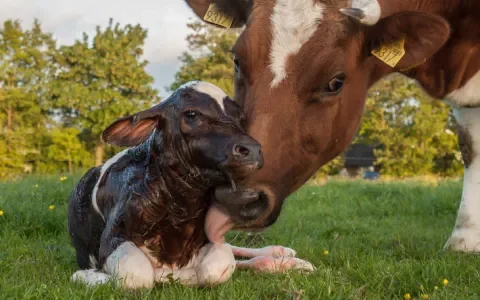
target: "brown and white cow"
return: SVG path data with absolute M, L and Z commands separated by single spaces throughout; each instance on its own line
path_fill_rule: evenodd
M 308 180 L 318 168 L 345 150 L 359 127 L 368 88 L 381 78 L 393 72 L 399 72 L 418 81 L 429 94 L 448 103 L 453 107 L 458 124 L 460 145 L 465 164 L 464 189 L 457 220 L 452 236 L 447 243 L 447 248 L 458 251 L 480 252 L 480 156 L 480 96 L 480 1 L 475 0 L 200 0 L 187 0 L 188 4 L 202 20 L 212 2 L 233 18 L 232 27 L 245 27 L 232 50 L 235 57 L 235 100 L 243 105 L 249 124 L 249 134 L 262 144 L 265 162 L 264 168 L 247 180 L 237 192 L 224 188 L 216 189 L 219 204 L 249 199 L 251 205 L 259 208 L 255 213 L 247 216 L 230 213 L 231 224 L 237 228 L 265 228 L 277 220 L 285 198 Z M 393 68 L 371 54 L 372 50 L 403 39 L 406 53 Z

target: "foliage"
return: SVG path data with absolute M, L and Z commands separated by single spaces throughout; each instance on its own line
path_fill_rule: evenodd
M 461 156 L 457 146 L 457 138 L 453 118 L 450 113 L 450 109 L 442 102 L 428 97 L 418 86 L 414 81 L 400 75 L 393 75 L 381 81 L 370 90 L 367 100 L 364 118 L 357 139 L 359 141 L 378 146 L 375 153 L 383 174 L 399 177 L 406 177 L 415 175 L 436 173 L 444 175 L 458 175 L 462 169 Z
M 73 46 L 61 46 L 55 59 L 61 68 L 57 80 L 52 82 L 50 91 L 54 107 L 60 110 L 64 122 L 76 127 L 87 129 L 96 142 L 96 165 L 103 163 L 103 145 L 100 138 L 101 132 L 119 117 L 130 114 L 151 106 L 154 102 L 158 102 L 157 91 L 151 88 L 152 77 L 146 73 L 145 68 L 148 62 L 140 59 L 143 52 L 142 47 L 147 36 L 147 31 L 138 26 L 127 25 L 122 28 L 118 23 L 114 25 L 111 19 L 108 27 L 103 30 L 97 26 L 96 34 L 91 41 L 87 34 L 83 34 L 83 39 L 75 42 Z
M 175 76 L 175 80 L 168 89 L 172 92 L 185 83 L 194 80 L 202 80 L 210 82 L 222 88 L 228 95 L 233 96 L 233 67 L 234 69 L 233 57 L 230 50 L 238 36 L 238 30 L 231 30 L 219 29 L 199 21 L 195 21 L 187 25 L 193 32 L 186 37 L 190 52 L 184 52 L 179 58 L 182 64 L 180 69 Z
M 97 28 L 96 34 L 91 40 L 86 34 L 72 45 L 66 45 L 58 48 L 51 34 L 43 31 L 40 23 L 36 20 L 31 29 L 23 29 L 19 21 L 7 20 L 0 29 L 0 179 L 13 178 L 22 173 L 48 173 L 68 171 L 72 172 L 80 168 L 93 165 L 92 154 L 96 154 L 97 165 L 103 161 L 104 146 L 100 140 L 100 133 L 112 122 L 118 118 L 149 106 L 158 101 L 157 92 L 151 87 L 152 79 L 145 71 L 146 61 L 142 60 L 143 45 L 148 32 L 139 26 L 126 25 L 122 27 L 111 20 L 106 29 Z M 110 155 L 113 147 L 108 147 L 106 152 Z

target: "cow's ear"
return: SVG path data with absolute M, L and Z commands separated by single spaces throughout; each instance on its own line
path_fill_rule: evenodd
M 253 0 L 186 0 L 186 2 L 198 17 L 208 23 L 217 26 L 217 27 L 238 28 L 242 27 L 247 21 L 253 6 Z
M 160 104 L 144 111 L 131 115 L 119 119 L 113 123 L 102 133 L 102 137 L 105 142 L 112 145 L 123 147 L 131 147 L 139 145 L 147 139 L 152 133 L 155 128 L 161 125 L 164 120 L 163 110 Z
M 434 14 L 415 12 L 403 12 L 382 19 L 372 27 L 367 27 L 366 35 L 369 52 L 373 51 L 382 58 L 383 62 L 387 64 L 394 58 L 395 52 L 401 45 L 390 48 L 385 45 L 391 45 L 403 40 L 405 54 L 403 56 L 394 67 L 396 71 L 410 68 L 420 64 L 435 54 L 446 42 L 450 35 L 450 27 L 447 21 L 443 18 Z M 393 49 L 393 53 L 388 51 Z

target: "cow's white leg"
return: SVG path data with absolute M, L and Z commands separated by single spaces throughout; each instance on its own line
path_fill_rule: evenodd
M 104 266 L 104 271 L 119 280 L 122 287 L 131 288 L 151 288 L 154 284 L 154 270 L 150 261 L 143 251 L 137 247 L 131 242 L 125 242 L 116 248 L 108 258 Z
M 184 268 L 175 270 L 164 268 L 159 268 L 155 270 L 155 282 L 168 282 L 172 279 L 183 285 L 190 286 L 197 286 L 201 287 L 218 285 L 228 280 L 232 275 L 236 267 L 236 263 L 232 251 L 228 245 L 222 244 L 208 244 L 201 249 L 198 255 L 194 259 L 194 261 Z
M 288 270 L 294 270 L 305 271 L 310 272 L 315 270 L 314 266 L 310 262 L 306 261 L 293 257 L 277 257 L 263 256 L 259 256 L 245 261 L 237 261 L 237 267 L 240 269 L 251 269 L 262 272 L 271 273 L 283 273 Z
M 252 258 L 260 256 L 279 257 L 296 257 L 296 251 L 290 248 L 285 247 L 281 246 L 269 246 L 262 248 L 245 248 L 228 245 L 230 246 L 235 257 L 239 257 Z
M 480 108 L 458 108 L 454 110 L 458 125 L 459 142 L 463 157 L 465 166 L 463 192 L 454 230 L 450 238 L 446 243 L 445 248 L 450 250 L 468 252 L 480 252 Z

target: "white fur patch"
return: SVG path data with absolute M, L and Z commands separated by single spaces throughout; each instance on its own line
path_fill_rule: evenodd
M 447 102 L 457 106 L 476 105 L 480 105 L 480 70 L 471 78 L 469 80 L 464 86 L 454 91 L 447 96 Z
M 271 22 L 273 30 L 272 34 L 273 38 L 270 56 L 270 67 L 274 77 L 270 87 L 274 87 L 287 77 L 286 65 L 288 57 L 297 53 L 301 48 L 312 36 L 323 18 L 324 5 L 316 0 L 277 0 L 271 18 Z
M 207 94 L 215 100 L 223 111 L 225 110 L 224 107 L 224 99 L 229 96 L 223 91 L 223 90 L 216 86 L 210 83 L 202 81 L 191 81 L 181 86 L 180 88 L 184 88 L 189 87 L 199 92 Z
M 469 133 L 472 143 L 472 149 L 474 153 L 473 160 L 468 168 L 465 168 L 462 200 L 458 212 L 456 225 L 451 237 L 447 243 L 446 247 L 456 251 L 475 252 L 480 252 L 480 108 L 458 108 L 453 111 L 459 124 Z
M 104 271 L 117 279 L 119 279 L 122 285 L 131 288 L 149 288 L 153 287 L 154 281 L 154 270 L 150 261 L 141 249 L 137 247 L 131 242 L 125 242 L 118 246 L 115 250 L 108 258 L 104 266 Z
M 93 189 L 92 194 L 92 204 L 95 211 L 102 216 L 103 219 L 105 219 L 103 214 L 99 208 L 98 205 L 96 196 L 98 191 L 99 185 L 99 184 L 107 169 L 112 165 L 117 162 L 120 158 L 124 156 L 129 149 L 126 149 L 118 153 L 113 157 L 110 159 L 102 166 L 99 178 Z
M 111 279 L 111 276 L 107 274 L 98 271 L 94 269 L 89 269 L 91 270 L 80 270 L 76 272 L 72 275 L 72 281 L 77 282 L 81 282 L 87 285 L 92 287 L 95 286 L 105 284 Z

